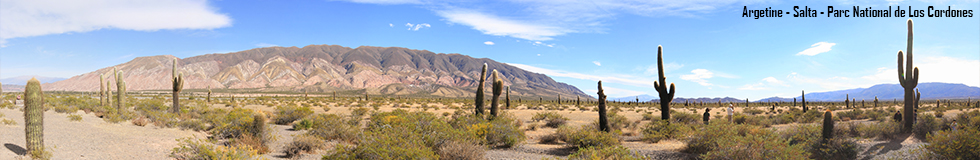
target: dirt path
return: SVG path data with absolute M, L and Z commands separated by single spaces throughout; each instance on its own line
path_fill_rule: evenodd
M 187 131 L 171 128 L 158 128 L 151 125 L 144 127 L 136 126 L 127 121 L 116 124 L 106 122 L 91 114 L 78 113 L 82 116 L 82 121 L 70 121 L 67 114 L 57 113 L 51 110 L 44 113 L 44 144 L 52 153 L 54 159 L 167 159 L 172 149 L 178 145 L 176 139 L 187 137 L 205 138 L 205 134 L 199 132 Z M 14 159 L 23 154 L 26 142 L 25 137 L 23 112 L 18 109 L 0 109 L 5 118 L 16 121 L 18 125 L 6 125 L 0 124 L 0 141 L 5 148 L 0 149 L 0 159 Z M 19 104 L 16 108 L 23 108 Z

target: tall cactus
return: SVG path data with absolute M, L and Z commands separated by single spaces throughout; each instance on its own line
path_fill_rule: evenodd
M 832 112 L 828 109 L 827 109 L 824 115 L 822 132 L 824 140 L 828 139 L 833 138 L 834 122 L 833 123 Z
M 180 112 L 179 93 L 182 92 L 184 80 L 183 75 L 182 73 L 178 73 L 177 64 L 178 63 L 176 58 L 174 58 L 172 63 L 173 67 L 172 74 L 172 92 L 173 96 L 172 97 L 173 101 L 172 106 L 172 110 L 171 112 L 175 114 L 179 114 Z
M 104 106 L 105 104 L 106 93 L 105 88 L 104 82 L 105 80 L 104 74 L 100 74 L 99 77 L 100 83 L 99 81 L 100 86 L 99 90 L 100 106 Z
M 913 113 L 914 90 L 918 83 L 919 73 L 919 69 L 916 67 L 913 68 L 913 21 L 909 18 L 907 21 L 908 29 L 907 48 L 905 52 L 907 52 L 907 61 L 903 61 L 903 53 L 900 49 L 897 54 L 898 59 L 897 63 L 898 69 L 898 75 L 899 81 L 904 90 L 904 103 L 903 111 L 906 113 Z M 910 120 L 915 118 L 913 114 L 905 114 L 903 117 L 903 129 L 910 132 L 914 121 Z M 906 63 L 903 70 L 903 62 Z
M 124 80 L 123 79 L 123 71 L 117 71 L 116 73 L 117 95 L 117 99 L 116 108 L 118 112 L 122 112 L 122 110 L 124 110 L 126 106 L 126 84 Z
M 803 112 L 806 113 L 808 109 L 806 106 L 805 93 L 805 91 L 802 91 L 801 101 L 802 107 Z
M 110 97 L 114 96 L 112 94 L 112 90 L 110 86 L 111 82 L 107 80 L 106 83 L 105 87 L 106 89 L 106 100 L 105 106 L 112 106 L 112 98 Z
M 209 103 L 211 102 L 211 97 L 212 91 L 209 85 L 207 88 L 208 91 L 207 94 L 206 102 Z
M 506 103 L 504 109 L 510 109 L 511 105 L 510 100 L 510 86 L 507 86 L 506 88 L 505 103 Z
M 602 86 L 601 79 L 598 83 L 598 103 L 599 125 L 599 131 L 610 132 L 610 128 L 606 111 L 606 96 L 603 91 Z
M 675 85 L 671 82 L 669 89 L 666 86 L 665 76 L 663 70 L 664 66 L 662 60 L 663 62 L 663 51 L 662 46 L 658 45 L 658 54 L 657 58 L 659 81 L 654 81 L 654 86 L 656 90 L 659 94 L 660 100 L 662 120 L 669 120 L 670 116 L 670 104 L 675 94 Z
M 878 108 L 878 105 L 879 101 L 876 95 L 873 102 L 874 104 L 874 108 Z
M 490 109 L 491 119 L 496 117 L 498 114 L 498 101 L 501 94 L 502 93 L 503 83 L 499 76 L 499 73 L 495 68 L 492 73 L 492 97 Z
M 479 82 L 475 98 L 475 115 L 479 115 L 483 114 L 484 110 L 484 91 L 485 85 L 484 87 L 487 69 L 487 65 L 488 64 L 484 63 L 479 79 Z
M 26 85 L 24 95 L 24 110 L 26 141 L 26 149 L 29 154 L 36 158 L 40 158 L 44 151 L 43 134 L 43 128 L 44 96 L 41 88 L 40 83 L 36 78 L 31 78 Z
M 849 94 L 846 94 L 845 103 L 845 108 L 849 109 L 850 107 L 850 101 Z

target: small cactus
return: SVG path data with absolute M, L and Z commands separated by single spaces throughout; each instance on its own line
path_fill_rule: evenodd
M 483 114 L 484 110 L 484 87 L 487 69 L 487 65 L 488 64 L 484 63 L 479 79 L 479 82 L 475 98 L 475 115 L 479 115 Z
M 503 85 L 503 81 L 499 78 L 499 73 L 495 68 L 492 73 L 492 99 L 490 109 L 491 119 L 497 116 L 498 114 L 498 101 L 502 91 Z
M 826 111 L 824 115 L 822 132 L 823 136 L 824 139 L 828 139 L 833 138 L 834 123 L 833 120 L 832 112 L 828 109 Z
M 600 80 L 598 83 L 598 103 L 599 125 L 599 130 L 605 132 L 611 132 L 610 128 L 607 115 L 606 112 L 606 95 L 603 93 L 602 84 Z
M 669 90 L 668 90 L 663 69 L 664 67 L 663 62 L 663 51 L 662 46 L 658 46 L 658 54 L 657 58 L 659 81 L 654 81 L 654 86 L 656 90 L 659 94 L 661 108 L 662 120 L 669 120 L 670 116 L 670 104 L 675 94 L 675 87 L 673 83 L 670 84 Z
M 24 95 L 24 110 L 26 141 L 26 149 L 29 154 L 36 158 L 40 158 L 44 152 L 43 133 L 43 128 L 44 96 L 41 88 L 40 83 L 36 78 L 31 78 L 26 85 Z

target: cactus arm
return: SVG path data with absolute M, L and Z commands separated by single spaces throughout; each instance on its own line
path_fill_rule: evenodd
M 916 66 L 911 77 L 911 88 L 913 88 L 917 87 L 919 75 L 919 70 Z
M 675 92 L 675 87 L 674 83 L 671 83 L 669 92 L 668 93 L 668 99 L 672 100 L 673 96 L 674 98 Z
M 897 62 L 898 68 L 898 76 L 900 84 L 903 88 L 906 87 L 905 81 L 906 79 L 904 75 L 903 62 L 903 52 L 900 50 L 897 55 L 898 55 L 898 64 Z

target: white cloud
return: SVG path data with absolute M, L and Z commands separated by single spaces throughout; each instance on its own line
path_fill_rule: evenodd
M 819 42 L 814 44 L 809 48 L 796 54 L 797 55 L 801 55 L 812 56 L 830 51 L 832 46 L 836 45 L 836 43 L 823 42 Z
M 550 44 L 544 43 L 540 41 L 536 41 L 530 44 L 537 46 L 541 46 L 554 47 L 555 44 L 554 43 Z
M 980 60 L 976 60 L 960 59 L 956 58 L 939 56 L 940 57 L 932 57 L 914 58 L 915 62 L 913 67 L 918 67 L 920 71 L 919 83 L 930 82 L 960 83 L 972 86 L 980 86 Z M 875 74 L 859 77 L 867 81 L 872 84 L 889 83 L 898 83 L 898 73 L 895 65 L 890 67 L 882 67 L 878 68 Z
M 681 79 L 690 81 L 695 82 L 703 86 L 710 86 L 714 85 L 710 83 L 706 80 L 713 77 L 714 73 L 705 69 L 695 69 L 690 72 L 693 74 L 685 75 L 681 75 L 680 77 Z
M 389 27 L 393 27 L 393 24 L 391 23 L 389 23 Z
M 499 36 L 506 36 L 529 40 L 539 41 L 552 40 L 554 36 L 563 35 L 574 31 L 558 27 L 541 24 L 536 24 L 514 20 L 502 18 L 487 14 L 474 11 L 453 10 L 451 11 L 444 11 L 438 12 L 439 15 L 446 18 L 446 20 L 452 23 L 456 23 L 466 25 L 485 34 Z
M 491 41 L 485 41 L 487 42 L 483 42 L 483 44 L 488 45 L 495 45 L 495 43 Z
M 255 46 L 260 47 L 272 47 L 279 46 L 275 44 L 263 43 L 257 43 L 259 44 L 255 44 Z
M 783 81 L 779 80 L 774 77 L 765 77 L 767 78 L 763 78 L 760 82 L 752 84 L 747 84 L 741 87 L 737 89 L 741 90 L 765 90 L 773 88 L 771 87 L 784 86 L 788 86 Z
M 431 27 L 431 25 L 426 23 L 416 24 L 406 23 L 406 25 L 410 31 L 417 31 L 422 28 Z
M 609 82 L 614 83 L 634 86 L 641 87 L 652 87 L 653 81 L 645 78 L 637 77 L 632 77 L 628 75 L 606 76 L 593 75 L 571 72 L 559 70 L 554 70 L 541 68 L 528 65 L 511 63 L 507 63 L 507 64 L 532 72 L 544 74 L 549 76 L 560 77 L 564 77 L 597 81 L 601 80 L 605 82 Z
M 595 32 L 600 33 L 606 30 L 606 21 L 613 19 L 620 14 L 631 14 L 652 17 L 674 16 L 685 17 L 698 17 L 707 13 L 722 11 L 740 6 L 758 3 L 758 0 L 727 0 L 723 1 L 711 0 L 667 1 L 606 0 L 585 2 L 581 1 L 526 1 L 522 0 L 514 1 L 503 1 L 493 5 L 478 2 L 442 0 L 347 0 L 352 2 L 378 4 L 414 4 L 433 11 L 449 22 L 469 26 L 485 34 L 499 36 L 505 36 L 534 41 L 546 41 L 570 33 L 586 33 Z
M 601 63 L 598 61 L 595 61 L 591 62 L 598 66 L 601 66 Z
M 143 31 L 154 31 L 164 29 L 213 29 L 231 26 L 231 19 L 226 15 L 219 13 L 205 1 L 195 0 L 147 1 L 110 0 L 96 1 L 70 1 L 48 0 L 35 0 L 25 1 L 5 0 L 0 2 L 0 41 L 0 45 L 5 44 L 8 39 L 75 32 L 79 33 L 103 29 L 117 29 Z

